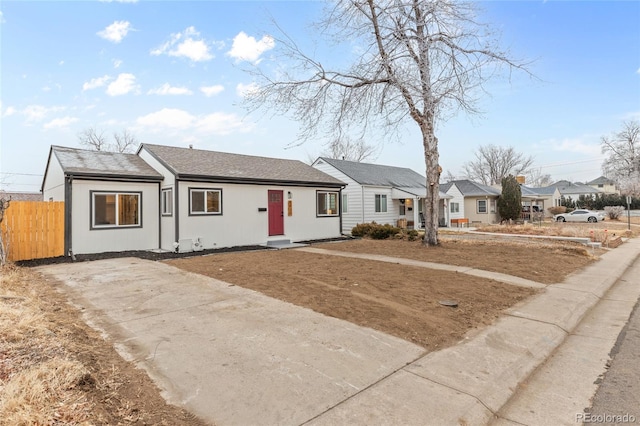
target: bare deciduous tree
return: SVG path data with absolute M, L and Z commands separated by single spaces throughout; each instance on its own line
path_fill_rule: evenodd
M 4 266 L 7 260 L 9 248 L 8 243 L 5 243 L 3 233 L 0 227 L 0 266 Z M 5 195 L 0 194 L 0 225 L 4 218 L 5 211 L 9 208 L 10 202 L 10 198 L 3 196 Z
M 332 141 L 348 134 L 375 135 L 381 138 L 398 134 L 407 121 L 415 123 L 420 129 L 425 162 L 427 193 L 424 211 L 426 232 L 424 244 L 438 245 L 439 180 L 442 169 L 439 164 L 438 138 L 435 133 L 438 122 L 460 110 L 477 114 L 476 103 L 485 82 L 505 67 L 510 70 L 526 68 L 525 64 L 509 59 L 506 53 L 500 50 L 495 36 L 487 25 L 477 22 L 475 7 L 470 3 L 452 0 L 407 0 L 385 1 L 363 0 L 338 0 L 329 4 L 325 18 L 320 24 L 320 34 L 331 36 L 339 42 L 347 40 L 358 47 L 352 62 L 344 68 L 329 69 L 320 60 L 303 53 L 294 40 L 285 35 L 276 40 L 278 48 L 288 65 L 277 70 L 273 78 L 261 67 L 253 71 L 260 87 L 246 97 L 249 109 L 268 108 L 273 114 L 291 113 L 301 124 L 300 139 L 304 142 L 320 133 Z
M 90 127 L 83 130 L 77 135 L 81 145 L 86 147 L 91 150 L 112 152 L 127 153 L 133 152 L 139 144 L 137 138 L 126 129 L 120 133 L 114 132 L 113 137 L 114 142 L 110 143 L 105 135 L 104 131 L 95 127 Z
M 500 183 L 502 179 L 510 175 L 516 176 L 526 173 L 533 163 L 533 157 L 519 153 L 512 147 L 502 147 L 494 145 L 481 146 L 475 153 L 475 160 L 465 163 L 463 167 L 465 175 L 468 179 L 487 185 L 494 185 Z
M 114 147 L 116 151 L 122 153 L 135 151 L 135 150 L 139 144 L 139 142 L 137 138 L 126 129 L 120 133 L 114 132 L 113 136 L 115 143 Z
M 631 195 L 638 193 L 640 185 L 640 122 L 632 120 L 623 123 L 622 130 L 609 136 L 603 136 L 601 140 L 602 153 L 608 155 L 603 164 L 602 168 L 604 173 L 607 177 L 616 181 L 624 193 Z
M 552 176 L 549 174 L 543 174 L 541 168 L 531 168 L 526 174 L 526 185 L 528 186 L 537 188 L 544 187 L 551 185 L 553 182 Z
M 346 137 L 341 139 L 337 139 L 328 144 L 328 150 L 322 152 L 320 156 L 351 161 L 360 162 L 370 159 L 375 160 L 376 149 L 375 146 L 365 144 L 363 140 L 352 141 L 349 137 Z

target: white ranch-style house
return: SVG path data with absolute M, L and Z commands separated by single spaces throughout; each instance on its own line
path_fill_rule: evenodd
M 157 249 L 185 251 L 264 244 L 282 241 L 299 241 L 332 238 L 341 236 L 340 196 L 344 183 L 300 161 L 269 158 L 159 145 L 142 144 L 136 154 L 111 153 L 56 146 L 51 147 L 41 190 L 44 200 L 65 201 L 65 253 L 69 255 L 116 251 Z
M 313 162 L 313 167 L 347 184 L 342 191 L 342 232 L 348 235 L 357 224 L 373 222 L 417 229 L 423 227 L 422 222 L 423 202 L 427 195 L 426 178 L 412 170 L 407 168 L 351 161 L 320 157 Z M 440 191 L 440 226 L 448 226 L 447 199 L 452 198 Z

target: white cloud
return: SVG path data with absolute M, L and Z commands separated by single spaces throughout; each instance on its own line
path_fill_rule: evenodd
M 553 151 L 564 152 L 568 152 L 587 155 L 588 156 L 597 156 L 601 155 L 601 147 L 597 137 L 583 136 L 582 137 L 572 138 L 565 138 L 561 140 L 552 139 L 544 142 L 546 145 L 550 145 Z M 594 142 L 590 142 L 591 138 Z
M 170 39 L 161 46 L 151 51 L 151 55 L 157 56 L 164 54 L 176 57 L 185 57 L 195 62 L 205 61 L 215 58 L 210 52 L 210 48 L 206 41 L 200 37 L 200 33 L 192 26 L 187 28 L 184 32 L 171 34 Z
M 242 122 L 241 118 L 234 114 L 223 113 L 219 112 L 205 115 L 195 116 L 184 110 L 168 108 L 163 108 L 162 110 L 139 117 L 136 121 L 138 125 L 149 128 L 148 130 L 155 133 L 159 133 L 169 131 L 179 131 L 192 130 L 197 133 L 223 135 L 229 134 L 237 131 L 244 132 L 252 130 L 252 126 Z
M 122 65 L 123 61 L 119 59 L 114 59 L 113 61 L 113 65 L 116 69 L 120 67 Z
M 194 92 L 185 87 L 173 87 L 168 84 L 170 83 L 166 83 L 161 86 L 155 89 L 149 90 L 147 94 L 166 95 L 190 95 Z
M 176 129 L 185 129 L 191 127 L 195 120 L 195 117 L 183 110 L 167 108 L 163 108 L 162 110 L 140 117 L 136 120 L 137 124 L 148 127 L 151 127 L 151 131 L 156 132 L 160 132 L 163 128 Z
M 271 36 L 267 35 L 263 36 L 259 41 L 243 32 L 239 32 L 234 38 L 232 48 L 227 53 L 227 55 L 239 61 L 249 61 L 257 64 L 261 61 L 260 56 L 265 52 L 274 48 L 275 46 L 275 41 Z
M 51 91 L 51 88 L 49 86 L 45 86 L 41 89 L 45 92 L 47 92 Z
M 60 66 L 64 65 L 64 60 L 60 60 L 58 64 Z
M 82 87 L 83 92 L 84 91 L 89 90 L 101 87 L 105 85 L 112 78 L 108 75 L 104 75 L 104 76 L 91 79 L 90 81 L 84 83 Z
M 640 74 L 640 68 L 638 68 L 639 69 L 635 72 L 639 74 Z
M 30 105 L 20 112 L 26 117 L 28 122 L 31 122 L 43 120 L 47 115 L 54 112 L 58 112 L 64 110 L 65 108 L 61 106 L 57 106 L 47 107 L 40 105 Z
M 104 30 L 98 32 L 97 35 L 106 40 L 116 43 L 120 43 L 132 28 L 130 22 L 126 21 L 114 21 L 111 25 L 107 26 Z
M 113 2 L 122 3 L 136 3 L 139 1 L 137 0 L 98 0 L 101 2 L 109 3 Z
M 79 118 L 66 116 L 66 117 L 54 119 L 47 123 L 42 126 L 46 129 L 62 128 L 67 127 L 71 124 L 77 122 Z
M 1 10 L 0 13 L 0 23 L 4 23 L 7 21 L 4 18 L 3 12 Z
M 7 117 L 14 115 L 17 112 L 15 108 L 11 106 L 8 106 L 2 115 L 2 116 Z
M 206 86 L 200 87 L 200 90 L 205 96 L 210 97 L 214 96 L 224 91 L 224 86 L 220 85 L 215 85 L 211 86 Z
M 259 89 L 259 86 L 255 83 L 251 83 L 247 84 L 239 83 L 236 87 L 236 91 L 237 95 L 241 97 L 245 97 L 255 92 Z
M 242 132 L 246 132 L 251 130 L 254 126 L 243 123 L 240 117 L 234 114 L 221 113 L 217 112 L 217 113 L 208 114 L 198 119 L 197 124 L 197 130 L 203 133 L 222 135 L 226 135 L 237 131 Z
M 115 96 L 124 95 L 132 92 L 137 93 L 139 90 L 139 86 L 135 84 L 136 78 L 133 74 L 127 73 L 119 74 L 116 80 L 109 84 L 106 93 L 110 96 Z

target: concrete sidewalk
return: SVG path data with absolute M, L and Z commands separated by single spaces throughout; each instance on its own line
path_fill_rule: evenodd
M 164 390 L 169 401 L 185 407 L 204 419 L 223 425 L 236 424 L 404 424 L 485 424 L 500 417 L 510 419 L 519 387 L 568 343 L 581 320 L 616 299 L 603 297 L 640 255 L 640 240 L 630 240 L 561 284 L 547 286 L 539 296 L 513 309 L 493 325 L 453 347 L 424 355 L 423 349 L 405 341 L 273 299 L 260 294 L 199 275 L 183 272 L 161 263 L 130 258 L 39 267 L 43 274 L 62 280 L 74 302 L 88 308 L 91 321 L 121 343 L 121 349 L 143 366 Z M 625 302 L 611 305 L 620 315 L 608 332 L 616 331 L 629 300 L 638 297 L 640 286 L 629 285 L 623 290 Z

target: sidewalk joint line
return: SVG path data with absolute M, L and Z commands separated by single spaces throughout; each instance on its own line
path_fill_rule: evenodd
M 570 335 L 570 332 L 566 330 L 562 327 L 559 325 L 552 322 L 540 320 L 541 319 L 532 318 L 518 315 L 513 313 L 507 313 L 509 312 L 505 313 L 506 316 L 510 316 L 516 318 L 528 320 L 536 322 L 554 326 L 558 328 L 564 332 L 568 335 Z
M 304 421 L 299 426 L 305 425 L 319 418 L 325 414 L 331 411 L 355 397 L 375 386 L 381 382 L 392 376 L 398 372 L 404 370 L 408 366 L 418 361 L 431 352 L 426 350 L 425 350 L 414 359 L 408 362 L 375 381 L 335 404 L 327 408 L 323 411 Z

